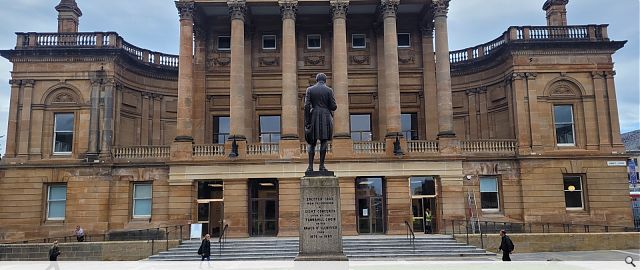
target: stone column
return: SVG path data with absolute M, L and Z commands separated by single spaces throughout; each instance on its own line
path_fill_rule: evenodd
M 526 83 L 525 85 L 527 93 L 528 99 L 529 116 L 529 120 L 531 143 L 531 148 L 534 153 L 538 153 L 543 150 L 542 143 L 542 131 L 540 128 L 540 124 L 537 120 L 542 118 L 540 118 L 539 107 L 537 99 L 538 93 L 535 81 L 537 77 L 537 73 L 525 73 L 526 79 Z M 576 137 L 576 145 L 578 145 L 577 136 Z
M 401 112 L 400 99 L 398 56 L 396 20 L 397 10 L 399 4 L 399 0 L 381 0 L 381 10 L 383 19 L 384 31 L 384 64 L 385 68 L 384 72 L 386 89 L 384 98 L 386 101 L 385 113 L 387 126 L 386 138 L 392 138 L 397 136 L 402 137 L 400 116 Z
M 245 0 L 233 0 L 227 2 L 229 9 L 229 14 L 231 18 L 231 52 L 230 75 L 230 135 L 229 139 L 234 139 L 243 141 L 247 139 L 244 133 L 246 94 L 245 91 L 245 61 L 244 56 L 245 52 L 244 47 L 244 27 L 246 11 Z
M 193 78 L 193 25 L 194 1 L 176 1 L 175 3 L 179 13 L 180 19 L 180 39 L 179 62 L 178 87 L 178 106 L 175 142 L 193 142 L 192 131 L 192 108 L 193 102 L 192 98 Z
M 114 79 L 109 79 L 105 81 L 104 90 L 104 115 L 102 131 L 102 136 L 100 152 L 102 157 L 111 157 L 111 148 L 113 144 L 114 110 L 114 92 L 116 85 Z
M 348 77 L 347 46 L 346 15 L 347 15 L 349 2 L 348 0 L 334 0 L 330 1 L 333 26 L 332 69 L 332 84 L 337 106 L 334 116 L 334 137 L 339 138 L 350 138 L 349 117 Z
M 609 134 L 609 128 L 607 108 L 605 101 L 606 91 L 606 87 L 605 76 L 603 72 L 598 72 L 594 71 L 592 74 L 593 83 L 594 87 L 595 105 L 596 109 L 594 113 L 595 113 L 596 121 L 598 126 L 599 144 L 600 150 L 608 149 L 611 146 Z
M 205 117 L 207 117 L 206 100 L 206 80 L 205 76 L 206 72 L 206 30 L 204 27 L 204 22 L 196 16 L 194 19 L 194 42 L 195 46 L 194 55 L 193 87 L 192 96 L 193 100 L 192 117 L 192 125 L 194 142 L 197 144 L 201 144 L 205 143 L 205 136 L 206 132 L 205 125 Z
M 614 81 L 615 71 L 610 71 L 605 73 L 606 77 L 606 84 L 607 94 L 609 105 L 609 110 L 608 108 L 610 125 L 611 141 L 614 151 L 624 151 L 624 146 L 621 140 L 619 119 L 618 114 L 617 101 L 615 89 L 615 85 Z
M 282 68 L 282 140 L 298 140 L 298 112 L 297 93 L 298 89 L 297 80 L 297 60 L 295 22 L 296 22 L 297 0 L 280 0 L 279 2 L 282 18 L 282 48 L 281 52 Z
M 99 134 L 100 94 L 101 90 L 102 78 L 97 77 L 91 78 L 91 107 L 90 112 L 89 135 L 89 142 L 88 151 L 87 155 L 95 156 L 98 152 L 99 140 Z
M 531 145 L 530 128 L 528 116 L 528 105 L 526 99 L 527 92 L 526 89 L 525 73 L 513 73 L 510 86 L 508 86 L 513 94 L 513 100 L 512 100 L 514 115 L 513 117 L 515 125 L 515 136 L 518 141 L 518 151 L 520 155 L 529 155 L 531 152 Z
M 35 81 L 33 80 L 22 80 L 22 93 L 20 117 L 18 124 L 19 129 L 17 138 L 18 144 L 18 155 L 22 157 L 28 157 L 29 151 L 29 146 L 31 114 L 32 97 Z
M 451 86 L 450 64 L 448 40 L 447 19 L 449 0 L 439 0 L 433 2 L 434 8 L 435 40 L 436 62 L 437 99 L 438 101 L 438 137 L 455 137 L 453 125 L 452 93 Z
M 433 24 L 429 24 L 421 28 L 422 34 L 423 75 L 423 83 L 425 114 L 425 121 L 423 130 L 426 130 L 425 137 L 428 140 L 433 140 L 437 138 L 438 128 L 438 119 L 436 83 L 436 67 L 433 42 Z
M 7 133 L 6 140 L 5 157 L 15 157 L 17 145 L 16 146 L 17 138 L 18 114 L 18 105 L 19 95 L 21 84 L 21 80 L 10 80 L 11 89 L 10 106 L 9 112 L 8 123 L 8 128 Z
M 142 93 L 142 112 L 140 126 L 140 145 L 151 145 L 151 142 L 149 134 L 150 120 L 149 114 L 152 98 L 150 93 Z
M 153 105 L 152 128 L 152 136 L 151 140 L 153 145 L 160 145 L 162 144 L 161 139 L 161 113 L 162 113 L 161 109 L 161 105 L 163 96 L 161 95 L 154 95 L 153 98 Z

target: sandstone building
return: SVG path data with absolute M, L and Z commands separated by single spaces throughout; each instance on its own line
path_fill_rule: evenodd
M 609 39 L 606 25 L 567 25 L 565 0 L 547 0 L 544 5 L 548 20 L 547 26 L 514 26 L 487 43 L 457 51 L 449 51 L 447 23 L 449 0 L 334 0 L 328 1 L 264 0 L 176 0 L 180 27 L 180 55 L 170 55 L 136 47 L 114 32 L 77 32 L 81 11 L 74 0 L 62 0 L 56 7 L 59 27 L 56 33 L 17 33 L 16 48 L 0 51 L 13 65 L 6 155 L 0 164 L 0 240 L 7 241 L 69 234 L 78 223 L 90 234 L 174 224 L 203 223 L 205 230 L 217 235 L 226 223 L 231 237 L 298 235 L 299 181 L 307 165 L 302 123 L 304 93 L 318 71 L 326 73 L 336 96 L 335 131 L 327 163 L 340 179 L 343 234 L 404 234 L 408 223 L 417 231 L 443 232 L 451 221 L 478 216 L 482 221 L 632 225 L 626 169 L 608 162 L 626 160 L 620 137 L 612 55 L 626 43 Z

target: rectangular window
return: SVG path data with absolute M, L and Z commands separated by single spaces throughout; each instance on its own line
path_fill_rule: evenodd
M 218 36 L 218 44 L 217 49 L 220 50 L 230 50 L 231 48 L 231 37 L 229 36 Z
M 353 141 L 372 141 L 371 120 L 371 114 L 350 114 L 350 119 L 351 137 Z
M 403 135 L 406 140 L 418 140 L 418 128 L 417 113 L 405 113 L 401 114 L 401 126 Z
M 572 105 L 554 105 L 554 117 L 557 146 L 575 146 L 574 123 L 573 116 Z
M 216 144 L 224 144 L 227 139 L 228 139 L 230 132 L 230 126 L 229 117 L 227 116 L 216 116 L 214 117 L 213 118 L 213 143 Z
M 65 220 L 66 200 L 66 193 L 67 187 L 63 184 L 58 184 L 54 185 L 49 185 L 47 192 L 47 220 Z
M 151 216 L 152 204 L 152 184 L 147 183 L 143 184 L 133 184 L 133 218 L 147 218 Z
M 280 125 L 280 116 L 259 116 L 260 126 L 260 143 L 278 143 L 280 139 L 281 130 Z
M 481 205 L 482 210 L 498 210 L 499 208 L 498 182 L 496 177 L 480 177 L 480 183 Z
M 276 49 L 276 35 L 263 35 L 262 38 L 262 49 L 268 50 L 272 50 Z
M 74 113 L 56 113 L 54 116 L 54 148 L 53 150 L 54 154 L 71 154 L 72 152 L 73 139 L 74 127 Z
M 569 209 L 584 209 L 583 185 L 581 176 L 570 175 L 563 176 L 565 200 L 566 208 Z
M 435 181 L 433 177 L 426 177 L 420 176 L 422 177 L 410 177 L 410 187 L 412 196 L 417 196 L 436 195 Z
M 320 49 L 321 47 L 321 35 L 319 34 L 311 34 L 307 35 L 307 48 L 310 49 Z
M 366 35 L 364 34 L 352 34 L 352 48 L 366 48 Z
M 411 47 L 410 34 L 411 33 L 398 33 L 397 36 L 398 47 L 401 48 L 407 48 Z

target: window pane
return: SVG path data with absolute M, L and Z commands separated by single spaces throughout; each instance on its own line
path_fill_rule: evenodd
M 362 48 L 366 47 L 366 36 L 363 34 L 353 34 L 352 37 L 352 47 L 355 48 Z
M 54 148 L 54 152 L 60 153 L 63 152 L 72 152 L 73 137 L 73 133 L 65 132 L 56 132 L 55 135 Z
M 408 33 L 399 33 L 398 35 L 397 33 L 398 45 L 400 47 L 410 47 L 410 34 Z
M 480 192 L 496 192 L 498 191 L 497 180 L 496 178 L 487 178 L 481 177 L 480 180 Z
M 263 49 L 275 49 L 276 47 L 276 36 L 274 35 L 264 35 L 263 38 Z
M 56 185 L 54 186 L 50 186 L 49 189 L 49 199 L 50 201 L 57 200 L 66 200 L 66 186 L 62 185 Z
M 351 115 L 350 119 L 351 125 L 351 131 L 371 131 L 371 124 L 370 120 L 371 116 L 368 114 L 364 114 L 360 115 Z
M 64 218 L 65 216 L 65 209 L 66 201 L 52 201 L 54 202 L 49 202 L 48 217 L 49 218 Z
M 481 195 L 481 208 L 484 209 L 497 209 L 498 207 L 498 193 L 496 192 L 482 192 Z
M 209 203 L 199 203 L 198 206 L 198 221 L 209 221 Z
M 411 177 L 410 180 L 410 186 L 412 194 L 413 195 L 435 195 L 435 181 L 430 177 Z
M 582 192 L 580 191 L 565 191 L 565 197 L 566 207 L 569 208 L 582 208 Z
M 307 38 L 307 47 L 310 48 L 320 48 L 321 46 L 321 36 L 319 35 L 308 35 Z
M 581 178 L 578 176 L 565 176 L 564 179 L 564 190 L 571 190 L 569 189 L 578 190 L 582 190 L 581 182 Z M 574 188 L 570 188 L 571 185 Z
M 557 143 L 560 144 L 572 144 L 574 143 L 573 132 L 573 125 L 571 124 L 556 124 L 556 129 Z
M 133 215 L 136 216 L 150 216 L 151 214 L 151 199 L 136 199 L 138 200 L 134 200 L 134 210 Z
M 573 123 L 572 110 L 572 106 L 570 105 L 556 105 L 558 106 L 554 106 L 554 118 L 556 123 Z
M 138 184 L 134 185 L 134 199 L 143 198 L 151 198 L 152 196 L 152 185 L 148 184 Z
M 61 114 L 55 114 L 55 131 L 64 131 L 73 132 L 74 116 L 74 114 L 70 113 L 65 113 Z
M 260 116 L 260 131 L 261 133 L 270 132 L 280 132 L 280 116 Z
M 230 37 L 228 36 L 219 36 L 218 39 L 218 49 L 226 50 L 230 49 Z

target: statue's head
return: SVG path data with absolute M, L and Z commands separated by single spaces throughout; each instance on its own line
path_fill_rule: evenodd
M 327 80 L 327 76 L 323 73 L 318 73 L 316 76 L 316 82 L 321 82 L 326 83 Z

